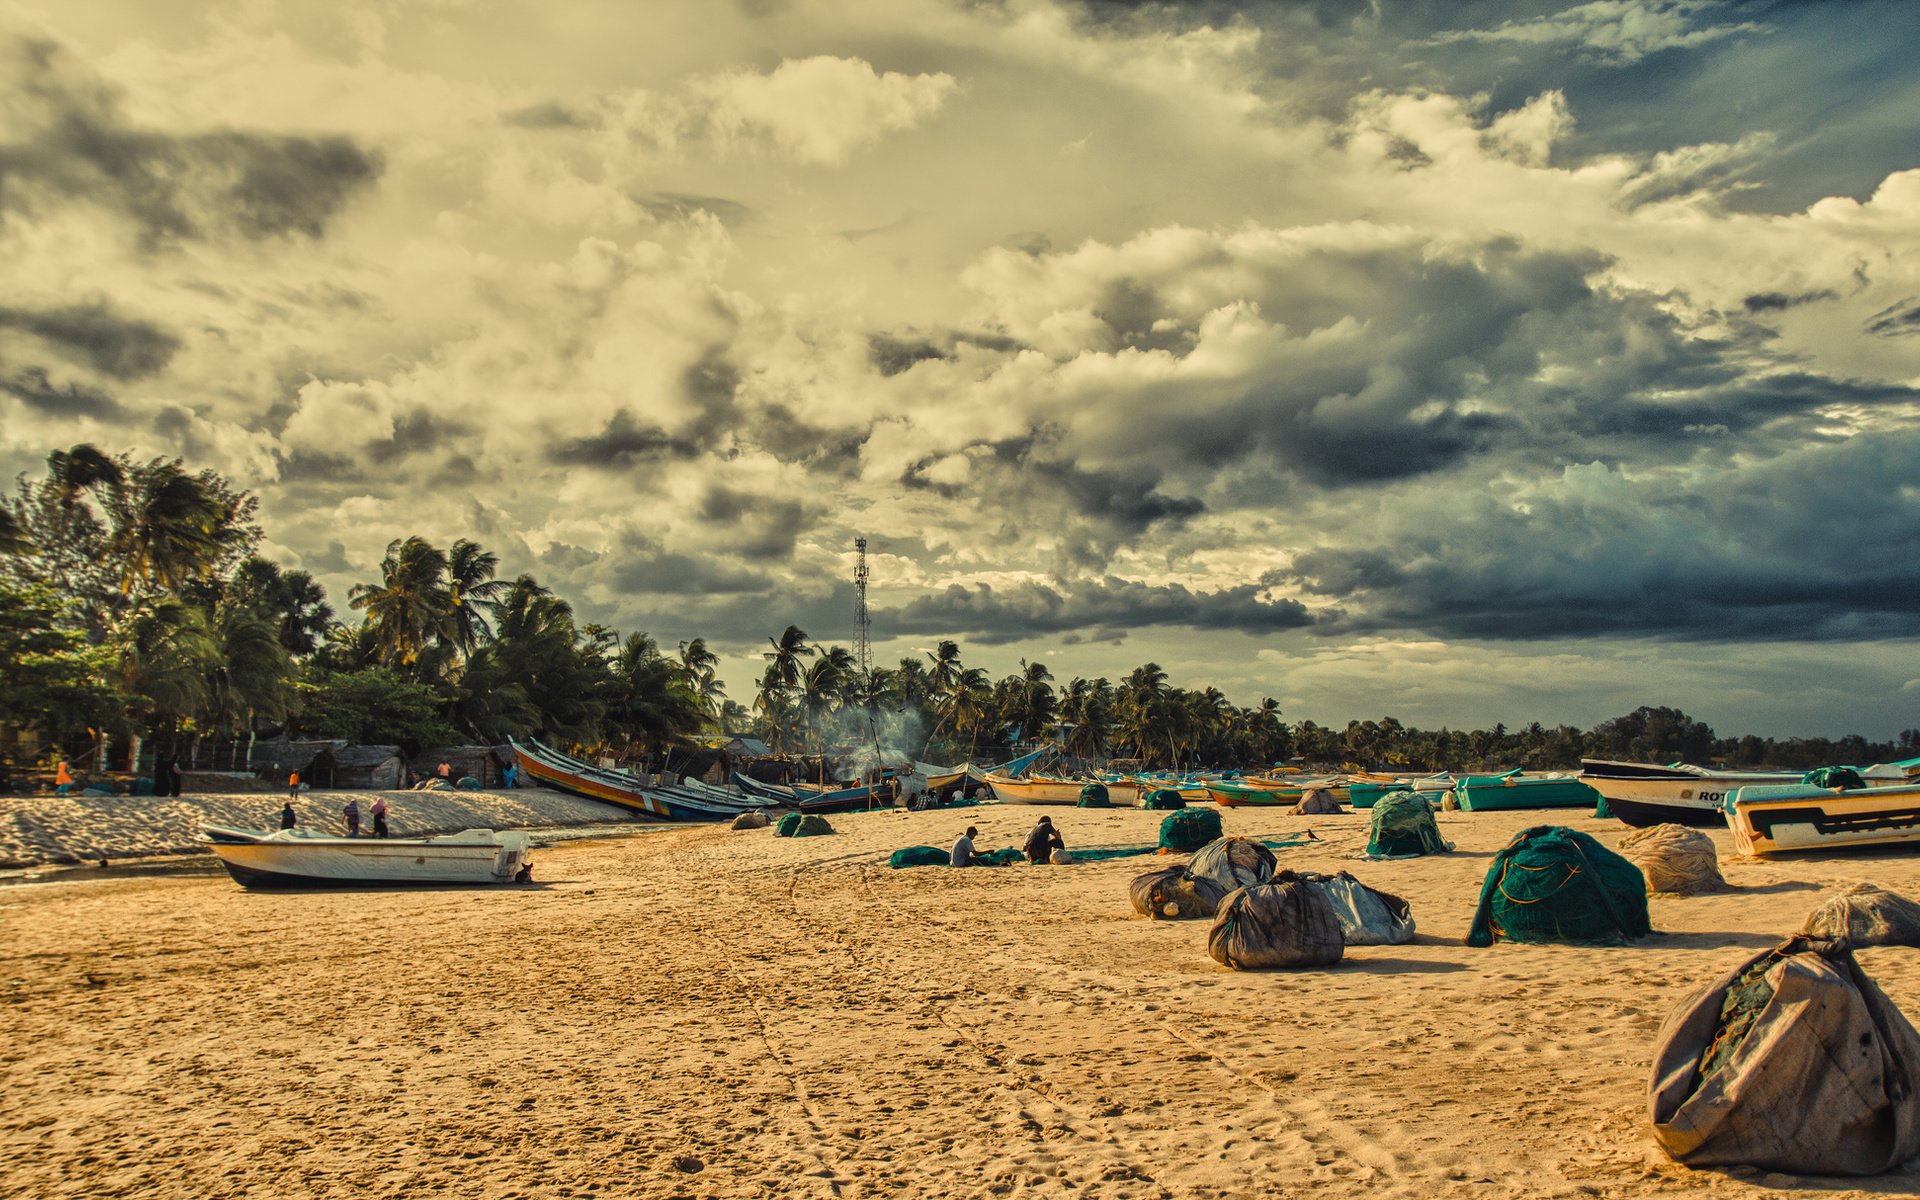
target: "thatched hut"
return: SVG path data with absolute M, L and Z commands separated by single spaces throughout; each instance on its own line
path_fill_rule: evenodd
M 400 747 L 396 745 L 357 745 L 342 747 L 334 752 L 334 773 L 329 785 L 340 788 L 374 790 L 395 790 L 401 787 L 404 768 Z
M 331 786 L 331 779 L 336 767 L 336 742 L 329 740 L 304 741 L 277 740 L 256 742 L 249 759 L 249 764 L 255 776 L 271 786 L 285 787 L 290 775 L 297 772 L 304 783 L 314 787 Z
M 416 780 L 429 778 L 437 774 L 440 763 L 448 764 L 450 778 L 455 781 L 464 777 L 472 777 L 484 788 L 502 787 L 504 767 L 511 761 L 500 748 L 478 745 L 429 747 L 413 756 L 408 764 Z

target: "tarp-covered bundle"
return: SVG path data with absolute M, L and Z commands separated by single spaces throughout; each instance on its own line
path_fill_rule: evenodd
M 1802 783 L 1818 787 L 1846 790 L 1864 789 L 1868 785 L 1856 768 L 1844 766 L 1829 766 L 1814 769 L 1802 775 Z
M 1719 869 L 1716 848 L 1711 838 L 1701 831 L 1671 822 L 1632 831 L 1620 840 L 1620 854 L 1640 868 L 1645 878 L 1648 892 L 1658 894 L 1692 895 L 1729 890 Z
M 1339 924 L 1346 945 L 1397 945 L 1411 941 L 1416 932 L 1410 904 L 1400 897 L 1368 887 L 1348 872 L 1331 875 L 1304 872 L 1282 871 L 1274 876 L 1274 882 L 1301 881 L 1318 891 L 1332 910 Z
M 1152 919 L 1188 919 L 1213 917 L 1229 891 L 1210 878 L 1191 875 L 1187 867 L 1175 866 L 1139 875 L 1130 884 L 1130 895 L 1135 911 Z
M 782 837 L 800 837 L 830 834 L 835 831 L 825 818 L 814 814 L 791 812 L 781 817 L 775 829 L 776 835 Z
M 1441 838 L 1431 805 L 1425 797 L 1411 790 L 1397 790 L 1382 794 L 1371 809 L 1368 854 L 1382 856 L 1407 856 L 1446 852 L 1452 847 Z
M 1177 852 L 1192 852 L 1223 836 L 1220 814 L 1214 809 L 1193 808 L 1174 812 L 1162 821 L 1159 840 L 1159 848 Z
M 1920 1034 L 1856 963 L 1845 941 L 1796 938 L 1756 957 L 1678 1006 L 1661 1030 L 1652 1070 L 1649 1104 L 1656 1140 L 1673 1159 L 1691 1166 L 1744 1165 L 1798 1174 L 1866 1176 L 1891 1169 L 1920 1152 L 1920 1100 L 1913 1095 L 1920 1067 Z
M 1208 952 L 1215 960 L 1236 970 L 1330 965 L 1342 959 L 1345 942 L 1337 917 L 1321 893 L 1301 880 L 1250 886 L 1233 891 L 1222 903 L 1208 934 Z
M 1103 783 L 1094 782 L 1088 784 L 1081 789 L 1078 806 L 1082 808 L 1113 808 L 1108 790 Z
M 1466 944 L 1485 948 L 1496 940 L 1593 945 L 1621 944 L 1650 933 L 1645 879 L 1638 867 L 1585 834 L 1563 827 L 1542 825 L 1525 830 L 1495 856 L 1486 878 Z
M 1273 851 L 1256 840 L 1245 838 L 1219 838 L 1197 849 L 1187 869 L 1194 876 L 1208 878 L 1221 888 L 1223 893 L 1242 887 L 1269 882 L 1273 877 L 1278 863 Z
M 1178 810 L 1187 808 L 1185 800 L 1177 790 L 1169 788 L 1153 789 L 1143 798 L 1142 807 L 1151 810 Z
M 765 828 L 771 823 L 769 817 L 763 812 L 744 812 L 735 818 L 731 824 L 731 828 L 737 830 L 743 830 Z
M 1312 815 L 1337 814 L 1344 811 L 1340 803 L 1329 790 L 1316 788 L 1307 791 L 1299 802 L 1290 809 L 1291 815 Z
M 1810 913 L 1800 931 L 1803 936 L 1814 938 L 1844 938 L 1853 945 L 1899 945 L 1920 947 L 1920 905 L 1896 893 L 1883 890 L 1870 883 L 1858 883 L 1847 887 L 1827 899 Z
M 951 864 L 951 852 L 942 850 L 937 847 L 921 845 L 896 850 L 890 857 L 889 866 L 894 869 L 899 869 L 924 866 L 943 866 Z

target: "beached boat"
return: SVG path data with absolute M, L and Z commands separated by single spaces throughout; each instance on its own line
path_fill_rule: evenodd
M 672 822 L 729 821 L 744 812 L 766 807 L 766 802 L 749 797 L 735 797 L 710 788 L 644 784 L 627 773 L 600 767 L 538 743 L 509 741 L 525 778 L 560 791 L 617 806 L 644 818 Z
M 1015 778 L 996 773 L 987 773 L 986 780 L 996 799 L 1004 803 L 1074 805 L 1080 800 L 1083 789 L 1095 782 L 1102 782 L 1107 789 L 1110 803 L 1116 806 L 1136 806 L 1139 802 L 1140 793 L 1137 786 L 1089 779 L 1039 775 L 1027 775 Z
M 1452 790 L 1460 809 L 1468 812 L 1497 810 L 1596 807 L 1599 794 L 1572 772 L 1529 775 L 1517 769 L 1499 775 L 1463 776 L 1455 778 Z
M 764 804 L 776 805 L 810 813 L 829 813 L 893 807 L 895 800 L 892 779 L 840 788 L 826 788 L 800 784 L 784 785 L 755 780 L 736 770 L 731 777 L 732 783 L 743 792 Z
M 1780 852 L 1911 843 L 1920 844 L 1920 784 L 1906 783 L 1881 787 L 1840 789 L 1797 783 L 1785 785 L 1755 785 L 1736 788 L 1727 796 L 1723 806 L 1736 848 L 1743 854 L 1760 855 Z
M 236 881 L 247 888 L 296 888 L 368 886 L 452 886 L 525 882 L 532 877 L 527 833 L 472 828 L 459 833 L 419 838 L 346 838 L 293 829 L 268 832 L 209 825 L 203 829 L 212 850 Z
M 1583 758 L 1580 779 L 1604 799 L 1613 815 L 1628 825 L 1643 827 L 1663 823 L 1710 826 L 1725 823 L 1724 803 L 1729 793 L 1745 786 L 1777 786 L 1798 784 L 1801 772 L 1725 771 L 1685 764 L 1660 765 Z
M 1308 791 L 1318 790 L 1330 793 L 1334 799 L 1344 803 L 1349 799 L 1350 789 L 1344 777 L 1330 776 L 1317 779 L 1296 779 L 1283 784 L 1270 780 L 1254 780 L 1242 781 L 1212 780 L 1205 785 L 1207 791 L 1218 804 L 1228 807 L 1247 806 L 1291 806 L 1299 803 Z
M 1350 777 L 1348 787 L 1348 802 L 1355 808 L 1371 808 L 1382 795 L 1392 791 L 1410 790 L 1426 796 L 1435 807 L 1439 807 L 1443 796 L 1455 783 L 1454 777 L 1444 771 L 1433 775 L 1416 777 L 1384 777 L 1373 773 L 1363 777 Z

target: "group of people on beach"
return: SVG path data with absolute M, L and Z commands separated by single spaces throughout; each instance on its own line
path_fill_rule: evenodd
M 372 837 L 387 838 L 391 836 L 389 821 L 390 807 L 384 796 L 377 796 L 370 810 L 373 821 Z M 357 798 L 350 798 L 342 809 L 348 837 L 356 838 L 360 836 L 361 814 Z M 280 819 L 280 828 L 284 830 L 295 829 L 299 820 L 291 798 L 283 807 Z
M 1064 840 L 1052 823 L 1051 817 L 1042 816 L 1029 834 L 1023 847 L 1023 852 L 1031 864 L 1045 864 L 1051 862 L 1055 852 L 1065 850 Z M 950 860 L 952 867 L 963 867 L 972 865 L 981 857 L 973 841 L 978 835 L 977 827 L 969 826 L 952 848 Z

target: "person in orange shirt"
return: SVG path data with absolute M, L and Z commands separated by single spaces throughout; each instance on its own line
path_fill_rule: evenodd
M 300 785 L 300 778 L 298 772 L 295 771 L 290 774 L 289 783 L 289 799 L 297 799 Z
M 56 786 L 56 795 L 65 797 L 69 794 L 69 790 L 74 781 L 67 762 L 63 759 L 57 762 L 55 778 Z

